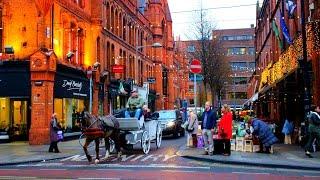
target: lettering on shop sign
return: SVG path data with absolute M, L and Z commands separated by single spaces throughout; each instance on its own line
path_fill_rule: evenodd
M 82 88 L 82 82 L 77 82 L 73 80 L 63 80 L 63 84 L 62 86 L 63 88 L 67 88 L 68 92 L 70 90 L 78 90 L 80 92 Z

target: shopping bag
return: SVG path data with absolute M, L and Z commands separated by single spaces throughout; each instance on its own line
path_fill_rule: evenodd
M 204 146 L 204 142 L 202 134 L 201 136 L 198 136 L 197 139 L 197 148 L 203 148 Z
M 58 132 L 57 130 L 57 137 L 58 141 L 62 141 L 64 137 L 63 138 L 63 133 L 60 129 Z

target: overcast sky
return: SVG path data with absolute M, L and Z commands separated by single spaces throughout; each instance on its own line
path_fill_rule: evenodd
M 202 5 L 203 9 L 210 9 L 206 11 L 208 16 L 217 29 L 226 29 L 245 28 L 249 28 L 251 24 L 255 24 L 256 10 L 256 5 L 257 0 L 202 0 Z M 174 36 L 176 37 L 180 35 L 181 40 L 187 40 L 191 38 L 190 33 L 192 30 L 192 24 L 196 21 L 197 17 L 197 12 L 180 12 L 183 11 L 201 10 L 201 0 L 168 0 L 172 18 L 173 20 L 173 26 Z

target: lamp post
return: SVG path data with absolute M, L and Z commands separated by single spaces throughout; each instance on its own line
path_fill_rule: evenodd
M 302 54 L 303 52 L 302 63 L 303 79 L 304 79 L 303 83 L 304 91 L 304 117 L 306 121 L 307 117 L 307 116 L 310 110 L 310 106 L 311 102 L 310 97 L 310 79 L 308 73 L 308 64 L 307 55 L 307 41 L 306 32 L 305 13 L 305 7 L 304 0 L 301 0 L 301 20 L 302 32 L 301 30 L 302 36 Z

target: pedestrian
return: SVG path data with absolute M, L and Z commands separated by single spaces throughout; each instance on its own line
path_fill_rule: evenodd
M 232 120 L 233 116 L 231 110 L 230 112 L 230 107 L 226 104 L 224 104 L 221 109 L 222 113 L 223 114 L 219 123 L 218 134 L 219 138 L 222 140 L 222 144 L 224 145 L 222 149 L 223 149 L 223 155 L 228 156 L 232 155 L 231 154 L 231 147 L 230 140 L 232 137 Z
M 285 136 L 284 140 L 284 144 L 292 144 L 291 134 L 292 134 L 294 128 L 293 123 L 294 122 L 290 120 L 292 119 L 287 118 L 286 117 L 285 122 L 283 126 L 282 132 Z
M 320 144 L 320 115 L 319 117 L 320 110 L 319 106 L 312 105 L 311 108 L 311 110 L 309 116 L 308 136 L 308 140 L 306 145 L 305 148 L 305 154 L 310 158 L 312 158 L 313 157 L 310 152 L 313 148 L 313 143 L 315 140 L 315 139 L 317 140 L 317 144 Z
M 58 114 L 54 113 L 53 114 L 51 118 L 50 125 L 50 143 L 49 152 L 51 152 L 60 153 L 60 152 L 57 145 L 59 141 L 58 132 L 59 131 L 61 131 L 61 128 L 58 122 L 57 115 Z
M 203 113 L 202 114 L 201 118 L 202 122 L 201 125 L 203 140 L 204 138 L 205 150 L 204 155 L 209 155 L 207 154 L 213 155 L 213 136 L 212 132 L 214 129 L 216 125 L 217 117 L 216 111 L 211 109 L 211 104 L 208 100 L 205 104 L 205 109 Z
M 187 146 L 190 147 L 197 147 L 197 141 L 198 125 L 198 119 L 194 111 L 193 110 L 189 110 L 188 120 L 188 124 L 186 128 L 187 133 L 188 131 L 187 140 Z
M 271 147 L 274 143 L 275 144 L 278 140 L 273 133 L 271 129 L 268 125 L 268 124 L 261 120 L 257 118 L 253 118 L 248 121 L 248 125 L 251 126 L 252 126 L 252 130 L 247 130 L 248 133 L 253 135 L 258 136 L 260 143 L 260 152 L 263 152 L 263 147 L 266 149 L 265 153 L 270 153 Z

